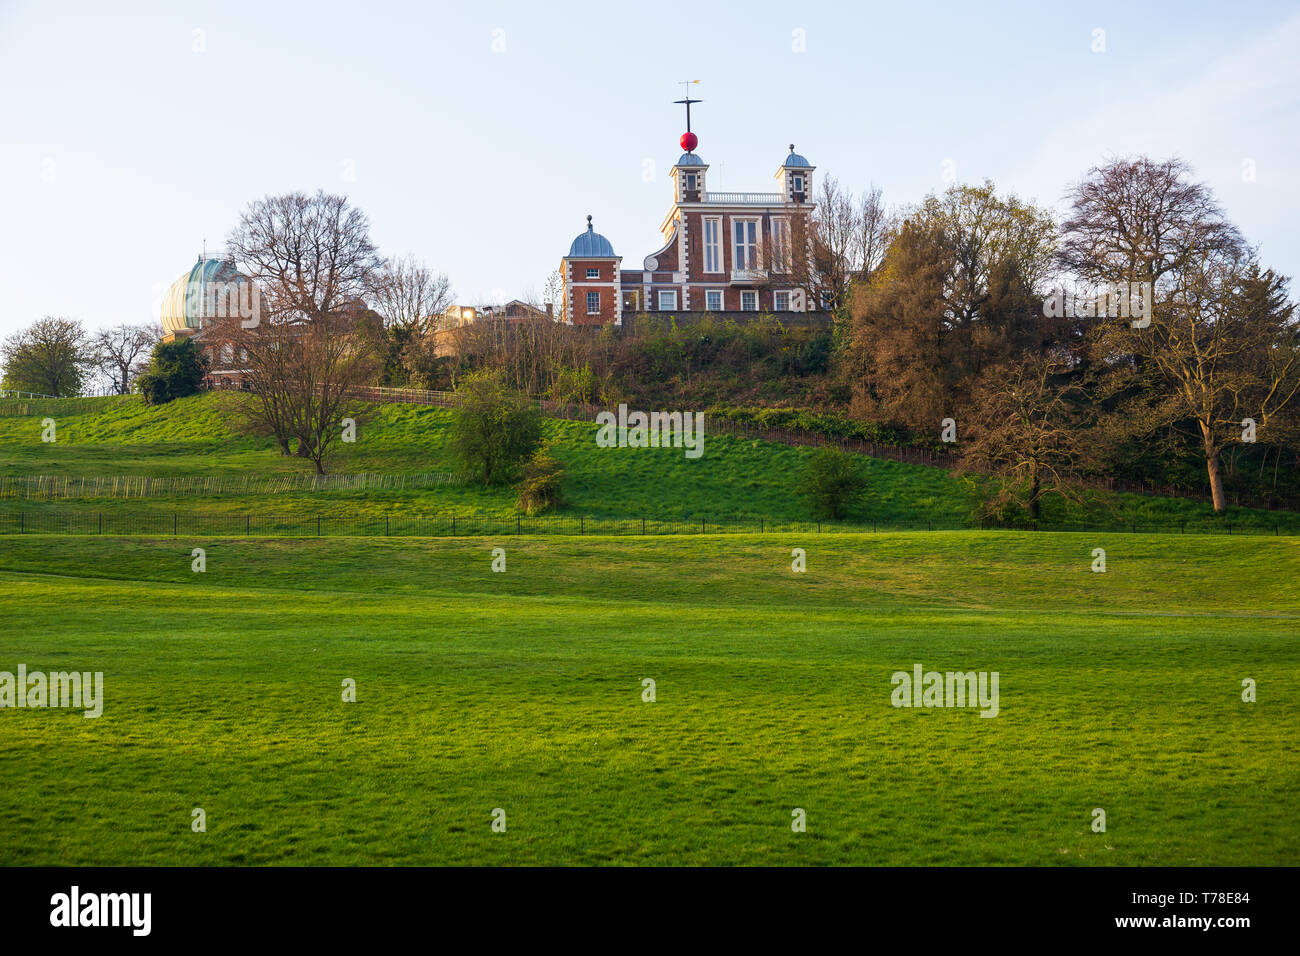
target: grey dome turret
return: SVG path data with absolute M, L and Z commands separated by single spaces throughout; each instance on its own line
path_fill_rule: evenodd
M 591 222 L 592 218 L 589 214 L 587 230 L 574 239 L 569 250 L 569 258 L 616 258 L 612 245 L 604 236 L 595 233 Z

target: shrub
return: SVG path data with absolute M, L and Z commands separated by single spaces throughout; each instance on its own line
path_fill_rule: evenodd
M 191 339 L 182 339 L 170 342 L 160 342 L 155 345 L 147 371 L 137 379 L 137 386 L 147 404 L 156 405 L 198 393 L 207 370 L 207 364 L 203 354 Z
M 859 503 L 865 490 L 866 482 L 860 471 L 858 460 L 851 454 L 835 448 L 823 447 L 814 453 L 807 467 L 805 493 L 810 500 L 815 517 L 840 520 Z
M 585 405 L 595 405 L 604 404 L 607 398 L 605 385 L 592 369 L 589 363 L 585 363 L 579 368 L 565 368 L 561 369 L 549 391 L 549 397 L 554 401 L 566 404 Z
M 535 403 L 506 387 L 503 373 L 498 370 L 482 370 L 466 377 L 457 391 L 460 403 L 453 411 L 451 444 L 471 478 L 490 484 L 505 483 L 516 473 L 521 462 L 533 455 L 540 441 L 541 431 L 540 415 Z
M 539 449 L 523 468 L 523 476 L 519 486 L 518 508 L 529 515 L 535 515 L 559 508 L 564 504 L 561 486 L 564 470 L 562 465 L 548 453 L 548 449 Z
M 799 429 L 839 440 L 860 440 L 895 446 L 919 446 L 935 444 L 931 440 L 909 434 L 905 428 L 895 424 L 870 422 L 851 418 L 839 411 L 820 412 L 808 409 L 764 407 L 760 408 L 719 406 L 711 409 L 711 414 L 726 419 L 765 428 Z

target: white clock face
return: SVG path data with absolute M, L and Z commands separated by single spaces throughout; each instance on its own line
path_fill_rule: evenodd
M 648 256 L 644 261 L 643 265 L 646 271 L 655 271 L 658 267 L 658 261 L 656 257 L 652 256 Z

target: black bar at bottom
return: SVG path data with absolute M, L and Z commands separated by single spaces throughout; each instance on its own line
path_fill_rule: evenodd
M 801 932 L 826 940 L 850 933 L 854 939 L 910 942 L 936 952 L 956 952 L 985 943 L 1095 939 L 1169 940 L 1178 947 L 1199 939 L 1223 952 L 1239 943 L 1285 931 L 1292 922 L 1291 872 L 1275 869 L 1217 868 L 745 869 L 534 869 L 142 868 L 0 868 L 0 923 L 6 943 L 80 936 L 83 942 L 156 940 L 160 943 L 293 940 L 296 950 L 317 939 L 335 951 L 340 943 L 425 930 L 499 931 L 502 920 L 543 938 L 553 932 L 569 939 L 620 923 L 633 935 L 653 929 L 660 939 L 726 933 L 732 938 Z M 84 913 L 88 895 L 148 893 L 148 937 L 135 935 L 143 926 L 144 896 L 115 900 L 127 925 L 92 927 L 51 924 L 70 921 L 73 886 Z

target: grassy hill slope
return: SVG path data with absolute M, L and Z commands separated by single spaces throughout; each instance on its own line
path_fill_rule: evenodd
M 151 408 L 133 397 L 53 402 L 0 402 L 0 474 L 190 476 L 307 473 L 311 465 L 300 459 L 282 457 L 269 439 L 243 436 L 231 429 L 219 395 L 205 395 Z M 544 433 L 566 468 L 566 514 L 597 517 L 719 521 L 762 518 L 770 523 L 805 521 L 811 515 L 800 490 L 810 449 L 720 436 L 707 436 L 704 457 L 688 461 L 680 449 L 602 449 L 595 446 L 595 424 L 547 420 Z M 180 496 L 144 500 L 0 501 L 0 509 L 39 511 L 262 513 L 334 517 L 381 515 L 515 515 L 514 493 L 509 489 L 457 484 L 423 490 L 382 492 L 292 492 L 270 498 L 262 495 Z M 359 426 L 356 444 L 339 444 L 330 471 L 399 474 L 454 471 L 458 467 L 448 447 L 449 411 L 410 405 L 381 405 Z M 976 497 L 969 483 L 940 469 L 862 457 L 860 466 L 868 480 L 868 496 L 850 523 L 908 527 L 962 527 L 970 524 Z M 1202 502 L 1124 494 L 1096 494 L 1083 503 L 1047 501 L 1044 527 L 1131 527 L 1198 530 L 1300 531 L 1300 514 L 1237 509 L 1218 517 Z M 43 418 L 55 418 L 58 442 L 40 442 Z

